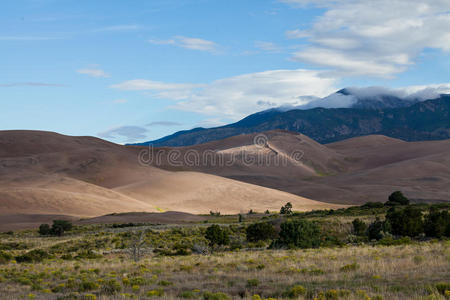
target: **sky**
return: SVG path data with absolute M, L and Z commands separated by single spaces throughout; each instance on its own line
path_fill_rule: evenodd
M 118 143 L 129 143 L 156 139 L 180 130 L 218 126 L 239 120 L 249 114 L 276 106 L 305 104 L 315 97 L 324 97 L 342 88 L 379 86 L 396 90 L 441 89 L 450 85 L 450 0 L 175 0 L 126 1 L 112 0 L 15 0 L 0 2 L 0 130 L 24 129 L 53 131 L 68 135 L 95 136 Z

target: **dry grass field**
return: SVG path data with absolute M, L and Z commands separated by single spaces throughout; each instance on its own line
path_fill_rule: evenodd
M 245 223 L 238 223 L 235 216 L 212 217 L 206 221 L 174 225 L 140 224 L 134 227 L 96 224 L 77 226 L 70 232 L 60 237 L 42 237 L 32 230 L 0 235 L 0 253 L 9 253 L 14 257 L 37 248 L 45 252 L 44 261 L 18 262 L 14 259 L 0 261 L 0 294 L 2 299 L 202 299 L 415 299 L 448 299 L 450 275 L 450 244 L 448 240 L 411 241 L 405 244 L 386 246 L 375 243 L 349 243 L 314 249 L 269 250 L 267 242 L 245 243 Z M 218 222 L 231 233 L 231 247 L 218 247 L 206 254 L 195 254 L 195 245 L 205 245 L 204 231 L 211 222 Z M 344 241 L 350 230 L 352 217 L 346 216 L 310 217 L 319 222 Z M 141 232 L 145 232 L 141 258 L 138 262 L 132 259 L 130 249 Z M 374 214 L 360 217 L 367 222 L 375 219 Z M 248 215 L 245 221 L 253 222 L 261 217 Z M 242 247 L 232 247 L 238 243 Z

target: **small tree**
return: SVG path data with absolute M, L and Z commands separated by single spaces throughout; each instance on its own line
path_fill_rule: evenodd
M 41 224 L 39 227 L 39 234 L 42 235 L 49 235 L 51 231 L 51 229 L 49 225 L 47 224 Z
M 317 224 L 310 221 L 304 220 L 291 220 L 285 222 L 281 224 L 281 229 L 278 240 L 274 243 L 273 247 L 303 248 L 317 248 L 320 244 L 320 229 Z
M 410 201 L 409 200 L 409 199 L 404 196 L 401 191 L 395 191 L 389 196 L 388 201 L 384 204 L 389 206 L 402 205 L 408 205 Z
M 440 238 L 444 236 L 450 237 L 450 217 L 447 210 L 441 212 L 437 209 L 432 207 L 429 212 L 425 217 L 424 226 L 424 231 L 427 236 L 432 237 Z
M 209 242 L 210 246 L 219 245 L 228 245 L 229 243 L 229 236 L 228 231 L 227 231 L 223 229 L 218 225 L 214 224 L 210 226 L 206 229 L 205 239 L 206 238 Z
M 129 250 L 132 257 L 135 262 L 137 262 L 141 259 L 142 255 L 142 247 L 144 246 L 145 242 L 145 231 L 140 231 L 134 238 L 131 243 L 131 247 Z
M 61 236 L 63 235 L 65 231 L 70 231 L 72 228 L 72 223 L 68 221 L 64 220 L 54 220 L 52 225 L 51 232 L 52 235 Z
M 386 216 L 386 220 L 391 224 L 392 233 L 396 235 L 414 237 L 424 232 L 423 222 L 422 217 L 422 212 L 417 208 L 409 206 L 403 209 L 399 209 L 391 208 L 388 212 Z
M 367 231 L 367 235 L 369 240 L 379 240 L 383 238 L 386 234 L 390 232 L 390 223 L 387 221 L 383 222 L 377 217 L 375 221 L 369 225 Z
M 352 221 L 353 229 L 354 234 L 358 236 L 362 236 L 365 235 L 367 229 L 367 225 L 361 220 L 358 218 L 357 218 Z
M 275 230 L 272 224 L 268 223 L 269 222 L 265 222 L 263 223 L 255 223 L 248 226 L 246 230 L 246 235 L 247 241 L 251 242 L 255 242 L 263 240 L 263 241 L 267 240 L 272 239 L 275 237 Z
M 292 204 L 289 202 L 285 204 L 280 210 L 280 214 L 287 215 L 293 214 L 292 213 Z
M 54 220 L 52 225 L 51 227 L 47 224 L 41 224 L 39 228 L 39 234 L 42 235 L 50 235 L 61 236 L 63 235 L 65 231 L 69 231 L 71 230 L 73 226 L 71 222 L 70 221 L 62 220 Z

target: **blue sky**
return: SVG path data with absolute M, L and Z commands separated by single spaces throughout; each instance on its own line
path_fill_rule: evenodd
M 230 0 L 224 1 L 200 0 L 105 1 L 18 0 L 2 2 L 0 12 L 0 130 L 21 129 L 47 130 L 72 135 L 92 135 L 120 143 L 150 140 L 181 130 L 201 126 L 216 126 L 237 120 L 251 113 L 280 105 L 305 103 L 305 96 L 325 96 L 345 86 L 383 86 L 413 92 L 426 88 L 444 91 L 450 88 L 450 3 L 446 0 L 377 0 L 369 1 L 347 0 Z

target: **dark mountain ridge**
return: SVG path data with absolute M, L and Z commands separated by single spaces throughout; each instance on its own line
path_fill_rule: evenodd
M 411 105 L 407 106 L 403 103 L 396 103 L 401 107 L 369 108 L 330 108 L 296 109 L 285 111 L 270 110 L 253 114 L 235 123 L 215 128 L 196 128 L 191 130 L 181 131 L 157 140 L 141 143 L 135 145 L 152 145 L 157 147 L 166 146 L 187 146 L 204 143 L 242 134 L 248 134 L 278 129 L 302 133 L 321 143 L 329 143 L 360 136 L 378 134 L 409 141 L 440 140 L 450 138 L 450 95 L 440 95 L 440 98 L 418 102 L 411 101 Z

